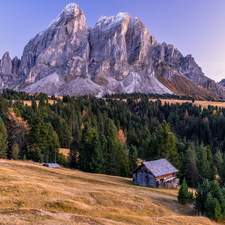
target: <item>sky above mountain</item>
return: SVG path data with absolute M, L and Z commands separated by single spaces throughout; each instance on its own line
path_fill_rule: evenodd
M 1 33 L 0 40 L 0 58 L 7 50 L 12 58 L 16 56 L 20 58 L 23 52 L 23 49 L 30 39 L 34 37 L 39 32 L 46 28 L 57 16 L 64 8 L 68 4 L 72 2 L 76 2 L 85 13 L 87 26 L 93 27 L 98 20 L 103 16 L 109 16 L 118 14 L 120 12 L 128 12 L 133 17 L 139 17 L 145 24 L 149 33 L 155 37 L 159 43 L 165 42 L 168 44 L 173 44 L 184 56 L 190 54 L 194 57 L 198 65 L 202 67 L 204 74 L 218 82 L 225 77 L 225 32 L 224 28 L 225 22 L 225 0 L 187 0 L 115 0 L 111 1 L 101 0 L 78 0 L 74 1 L 68 0 L 40 0 L 36 1 L 24 0 L 9 0 L 0 2 L 0 27 Z

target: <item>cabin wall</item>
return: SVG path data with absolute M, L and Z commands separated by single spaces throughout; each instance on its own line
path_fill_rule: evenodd
M 143 167 L 140 170 L 133 174 L 133 182 L 142 186 L 158 187 L 175 188 L 177 187 L 179 183 L 179 179 L 176 177 L 176 173 L 174 173 L 158 177 L 154 177 L 154 176 L 147 168 Z
M 145 186 L 156 187 L 156 182 L 155 177 L 150 173 L 151 172 L 144 169 L 141 170 L 137 172 L 138 173 L 133 174 L 133 182 L 136 184 L 140 184 L 138 185 Z

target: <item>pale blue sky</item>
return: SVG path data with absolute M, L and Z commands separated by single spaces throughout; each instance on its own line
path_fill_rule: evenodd
M 120 12 L 128 12 L 133 17 L 139 17 L 144 23 L 150 33 L 160 42 L 165 42 L 173 45 L 178 48 L 183 55 L 192 54 L 199 66 L 201 66 L 205 75 L 217 81 L 225 77 L 225 0 L 110 0 L 55 0 L 0 0 L 0 59 L 6 51 L 9 51 L 11 57 L 17 56 L 21 57 L 23 49 L 30 39 L 50 24 L 52 20 L 56 18 L 66 5 L 72 2 L 76 2 L 85 13 L 87 26 L 94 26 L 101 16 L 108 16 L 115 15 Z

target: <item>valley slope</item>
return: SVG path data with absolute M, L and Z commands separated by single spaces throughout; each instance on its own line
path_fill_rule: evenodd
M 8 160 L 0 160 L 0 184 L 1 188 L 0 221 L 1 224 L 98 224 L 197 224 L 217 224 L 204 217 L 197 216 L 192 206 L 187 206 L 180 205 L 177 201 L 177 194 L 178 190 L 156 189 L 134 185 L 130 178 L 115 177 L 111 176 L 96 174 L 85 173 L 75 170 L 61 168 L 57 169 L 46 168 L 38 164 L 27 162 Z

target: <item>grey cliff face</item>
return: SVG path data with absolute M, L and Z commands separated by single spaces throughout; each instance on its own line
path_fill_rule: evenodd
M 218 84 L 225 87 L 225 79 L 222 79 Z
M 26 85 L 32 84 L 50 75 L 55 74 L 60 75 L 61 85 L 68 79 L 87 74 L 89 53 L 89 44 L 87 38 L 87 32 L 85 18 L 82 10 L 75 4 L 69 4 L 62 12 L 46 29 L 35 36 L 27 45 L 24 50 L 19 70 L 19 75 L 25 78 L 24 82 L 21 86 L 21 88 L 28 86 Z M 52 89 L 48 85 L 48 89 Z
M 8 52 L 6 52 L 3 56 L 0 62 L 0 73 L 6 75 L 11 75 L 12 73 L 12 64 L 11 59 Z
M 0 62 L 0 90 L 7 88 L 13 88 L 17 90 L 27 91 L 32 94 L 38 92 L 44 92 L 50 95 L 79 95 L 90 94 L 100 97 L 107 93 L 130 93 L 134 92 L 153 93 L 176 93 L 171 85 L 178 77 L 196 83 L 218 95 L 225 98 L 225 92 L 223 88 L 210 79 L 206 77 L 191 56 L 184 57 L 178 50 L 171 45 L 163 44 L 158 43 L 154 37 L 149 34 L 145 26 L 140 19 L 131 17 L 128 13 L 120 13 L 116 16 L 106 17 L 101 18 L 93 28 L 86 28 L 85 17 L 82 10 L 74 3 L 68 5 L 54 21 L 44 30 L 31 39 L 25 47 L 21 61 L 17 58 L 11 59 L 8 52 L 4 55 Z M 170 85 L 166 84 L 170 81 Z
M 13 86 L 13 80 L 17 75 L 20 63 L 20 61 L 16 56 L 12 61 L 8 52 L 6 52 L 3 56 L 1 60 L 0 61 L 0 89 L 11 87 Z

